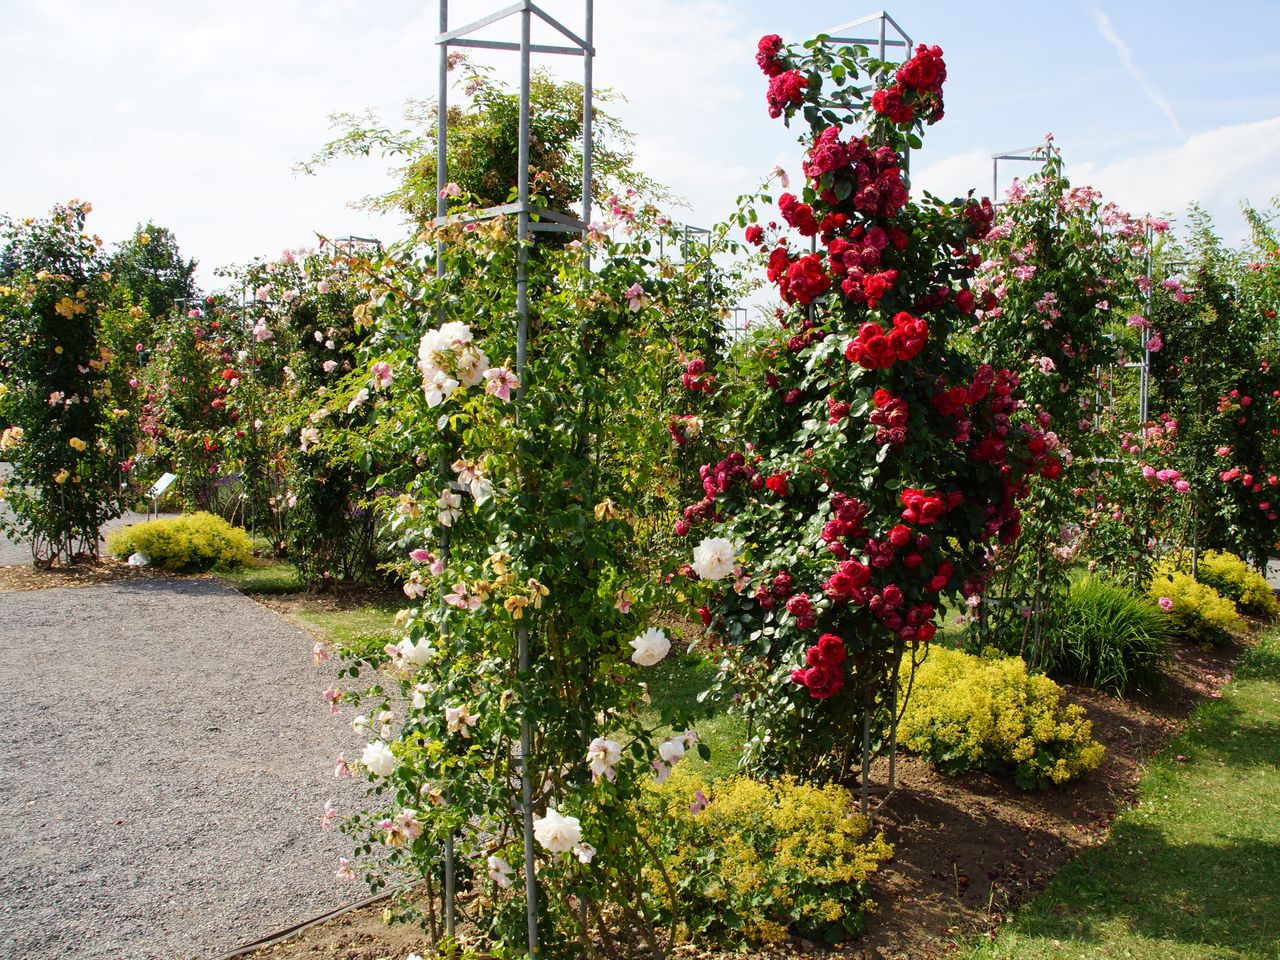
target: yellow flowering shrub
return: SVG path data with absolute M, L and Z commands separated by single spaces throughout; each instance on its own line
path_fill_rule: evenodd
M 244 528 L 235 527 L 219 516 L 206 512 L 139 523 L 110 532 L 107 542 L 108 552 L 121 559 L 140 552 L 153 565 L 176 572 L 194 572 L 217 568 L 232 568 L 250 563 L 252 559 L 252 543 Z
M 904 748 L 928 758 L 942 773 L 953 774 L 976 768 L 1013 774 L 1018 785 L 1026 789 L 1065 783 L 1100 765 L 1105 749 L 1091 737 L 1091 723 L 1080 706 L 1061 704 L 1061 688 L 1047 676 L 1029 673 L 1021 657 L 984 658 L 941 647 L 933 647 L 916 673 L 897 737 Z M 905 660 L 900 673 L 904 692 L 910 675 L 910 660 Z
M 665 784 L 649 788 L 640 830 L 659 858 L 646 882 L 663 911 L 672 913 L 683 940 L 712 940 L 731 945 L 775 943 L 794 935 L 834 944 L 864 930 L 864 914 L 873 908 L 866 881 L 893 853 L 882 835 L 868 836 L 868 822 L 856 812 L 854 797 L 844 787 L 807 785 L 789 778 L 763 783 L 742 776 L 709 784 L 686 763 L 677 767 Z
M 1247 612 L 1266 617 L 1280 616 L 1280 604 L 1263 575 L 1249 566 L 1242 558 L 1229 552 L 1209 550 L 1200 556 L 1197 566 L 1199 582 L 1212 588 Z M 1190 554 L 1185 554 L 1178 560 L 1167 556 L 1157 567 L 1157 572 L 1171 572 L 1176 569 L 1184 573 L 1190 573 Z
M 1230 635 L 1245 630 L 1245 624 L 1233 602 L 1206 583 L 1198 582 L 1188 574 L 1174 568 L 1172 561 L 1163 559 L 1155 568 L 1148 589 L 1149 595 L 1166 607 L 1177 632 L 1198 643 L 1219 643 L 1230 639 Z

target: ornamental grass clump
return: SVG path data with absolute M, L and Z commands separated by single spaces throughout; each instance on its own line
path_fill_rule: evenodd
M 1197 643 L 1221 644 L 1230 642 L 1233 635 L 1242 632 L 1246 626 L 1234 603 L 1207 584 L 1198 582 L 1188 574 L 1172 568 L 1171 562 L 1163 561 L 1158 566 L 1148 587 L 1148 593 L 1171 616 L 1176 632 Z
M 1087 685 L 1117 696 L 1139 691 L 1150 692 L 1158 688 L 1161 679 L 1160 666 L 1167 655 L 1167 640 L 1172 627 L 1169 618 L 1156 602 L 1120 584 L 1098 577 L 1089 577 L 1075 584 L 1066 596 L 1063 606 L 1049 630 L 1046 645 L 1046 672 L 1056 680 Z
M 1062 689 L 1047 676 L 1028 673 L 1025 662 L 1019 657 L 990 659 L 936 646 L 916 669 L 910 696 L 898 730 L 900 745 L 926 758 L 941 772 L 952 776 L 975 768 L 1014 776 L 1017 786 L 1028 789 L 1064 784 L 1099 766 L 1105 749 L 1091 737 L 1092 726 L 1079 705 L 1061 703 Z M 900 681 L 905 692 L 911 673 L 911 661 L 904 659 Z
M 742 776 L 709 784 L 687 766 L 677 769 L 663 785 L 650 788 L 643 802 L 646 809 L 642 829 L 662 860 L 650 870 L 649 884 L 664 909 L 676 912 L 681 939 L 741 946 L 781 942 L 791 935 L 833 944 L 863 932 L 866 913 L 873 908 L 867 880 L 894 852 L 881 834 L 870 834 L 867 820 L 856 813 L 853 796 L 844 787 L 807 785 L 788 777 L 765 784 Z
M 244 528 L 235 527 L 222 518 L 206 512 L 139 523 L 114 531 L 108 536 L 107 549 L 111 555 L 122 558 L 138 553 L 152 565 L 176 572 L 199 572 L 211 569 L 228 569 L 248 565 L 253 559 L 252 542 Z

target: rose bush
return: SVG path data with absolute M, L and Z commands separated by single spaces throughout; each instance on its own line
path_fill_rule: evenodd
M 55 207 L 48 219 L 0 220 L 6 245 L 4 256 L 6 274 L 0 282 L 0 325 L 3 329 L 0 392 L 0 448 L 11 466 L 4 495 L 11 510 L 0 512 L 0 529 L 30 542 L 36 564 L 71 561 L 81 554 L 97 558 L 99 526 L 122 511 L 122 470 L 118 455 L 121 432 L 127 430 L 127 409 L 119 407 L 108 372 L 114 357 L 98 336 L 98 314 L 108 294 L 109 277 L 101 258 L 101 240 L 84 232 L 91 204 L 73 201 Z
M 677 531 L 691 539 L 692 563 L 684 573 L 702 584 L 702 616 L 724 657 L 723 681 L 737 693 L 754 729 L 745 759 L 757 769 L 843 779 L 862 754 L 857 722 L 891 703 L 901 653 L 927 644 L 950 597 L 983 594 L 988 549 L 1019 536 L 1019 501 L 1032 474 L 1054 475 L 1060 466 L 1041 426 L 1014 422 L 1020 378 L 1006 369 L 973 362 L 958 349 L 956 333 L 971 324 L 977 248 L 995 218 L 989 200 L 911 202 L 904 177 L 902 153 L 919 145 L 923 127 L 941 117 L 942 51 L 923 46 L 897 71 L 850 48 L 831 49 L 815 41 L 796 51 L 770 36 L 761 41 L 760 63 L 771 78 L 767 98 L 771 115 L 805 121 L 804 187 L 778 197 L 779 220 L 746 209 L 739 218 L 785 305 L 772 332 L 750 342 L 736 370 L 724 370 L 721 383 L 742 444 L 702 467 L 703 498 L 687 507 Z M 882 90 L 866 104 L 857 90 L 870 77 Z M 859 122 L 866 135 L 848 133 Z

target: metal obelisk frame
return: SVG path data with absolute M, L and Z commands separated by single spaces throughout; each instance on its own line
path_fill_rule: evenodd
M 528 268 L 529 244 L 537 232 L 588 233 L 590 224 L 593 133 L 594 0 L 584 0 L 584 35 L 573 33 L 530 0 L 521 0 L 464 26 L 450 29 L 447 0 L 439 0 L 439 33 L 435 40 L 439 50 L 437 146 L 437 226 L 450 221 L 444 189 L 448 181 L 448 60 L 451 46 L 519 52 L 520 62 L 517 202 L 493 207 L 466 216 L 470 221 L 517 215 L 517 266 L 515 279 L 517 304 L 516 375 L 521 384 L 516 403 L 523 394 L 528 353 L 529 309 Z M 583 129 L 581 219 L 531 207 L 529 174 L 531 55 L 535 53 L 581 57 L 583 61 Z M 530 723 L 527 716 L 520 717 L 520 769 L 528 948 L 531 959 L 538 955 L 537 900 L 534 845 Z M 456 882 L 452 836 L 445 844 L 445 926 L 448 936 L 454 935 Z M 520 18 L 520 42 L 477 39 L 472 34 L 515 15 Z M 564 36 L 572 45 L 556 46 L 531 42 L 534 17 Z M 530 635 L 523 620 L 517 627 L 517 660 L 520 677 L 527 675 L 530 663 Z M 444 277 L 444 246 L 437 245 L 437 278 Z M 447 540 L 442 537 L 441 552 L 447 552 Z

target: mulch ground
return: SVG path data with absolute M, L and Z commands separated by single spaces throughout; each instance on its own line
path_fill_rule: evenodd
M 1031 792 L 1019 790 L 1010 782 L 981 773 L 945 778 L 916 757 L 898 757 L 896 789 L 890 794 L 881 789 L 873 824 L 895 845 L 895 858 L 875 877 L 873 895 L 880 906 L 869 919 L 868 933 L 860 942 L 829 951 L 801 940 L 748 954 L 681 948 L 675 955 L 710 960 L 746 957 L 761 960 L 811 955 L 868 960 L 931 960 L 948 956 L 962 939 L 994 932 L 1013 909 L 1035 895 L 1064 864 L 1086 848 L 1106 840 L 1113 817 L 1133 802 L 1144 764 L 1175 735 L 1198 700 L 1219 696 L 1241 648 L 1203 649 L 1175 643 L 1161 694 L 1121 701 L 1087 688 L 1066 686 L 1066 699 L 1082 706 L 1093 722 L 1093 734 L 1108 749 L 1102 765 L 1086 779 L 1063 788 Z M 417 930 L 385 925 L 381 905 L 372 905 L 320 924 L 252 955 L 255 960 L 400 960 L 412 951 L 430 956 L 427 940 Z M 887 784 L 887 762 L 879 761 L 873 771 L 873 783 Z M 269 600 L 271 606 L 294 608 L 308 601 L 293 598 Z M 347 601 L 337 596 L 320 601 L 337 606 Z
M 151 580 L 179 576 L 157 568 L 149 567 L 131 567 L 124 562 L 113 558 L 104 558 L 100 560 L 84 560 L 48 568 L 37 568 L 31 564 L 0 566 L 0 592 L 25 592 L 56 588 L 93 586 L 124 581 Z

